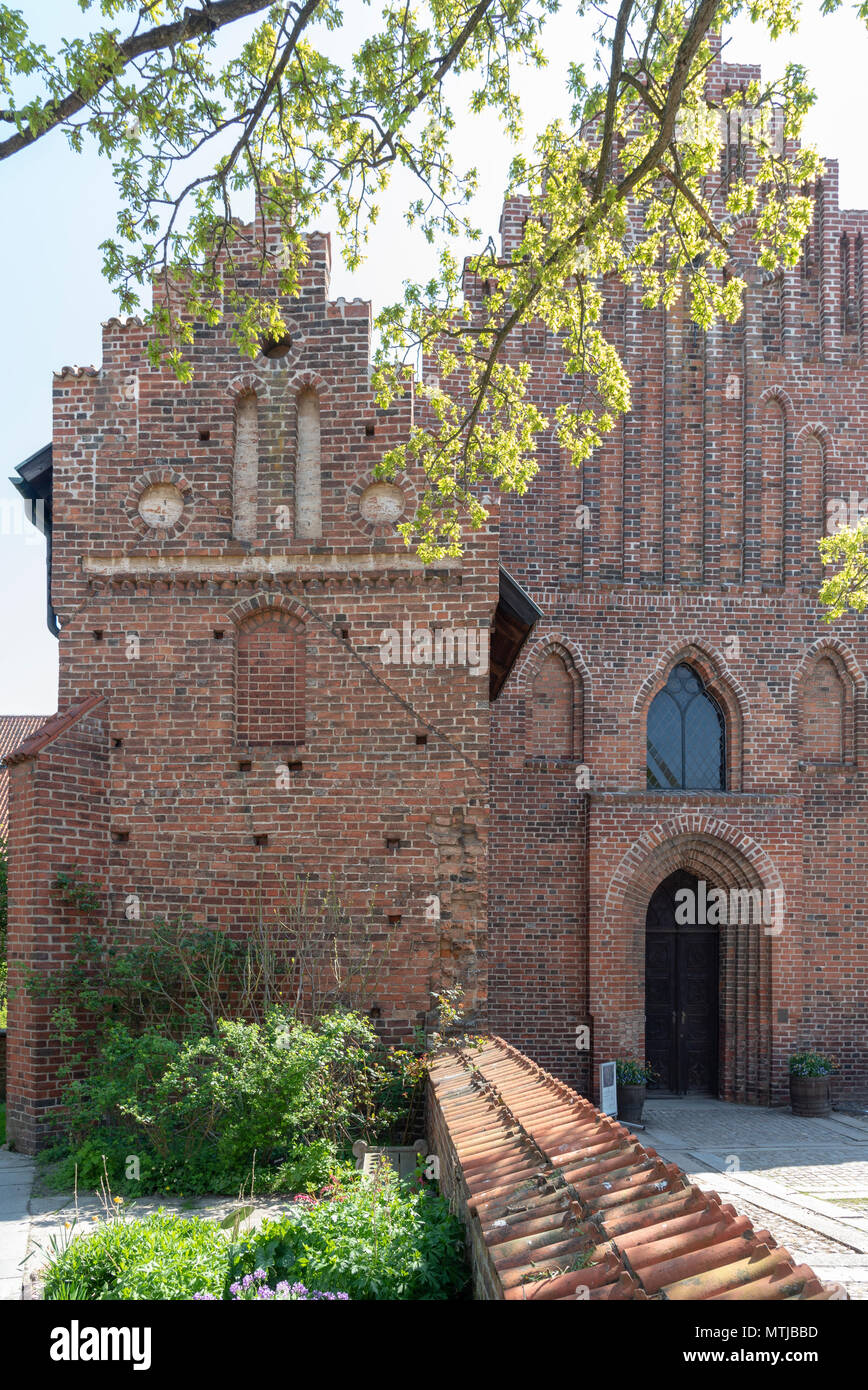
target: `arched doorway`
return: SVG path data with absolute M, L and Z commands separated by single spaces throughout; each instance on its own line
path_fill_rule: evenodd
M 787 1012 L 795 997 L 778 974 L 778 988 L 773 992 L 773 958 L 779 971 L 793 945 L 781 876 L 768 853 L 741 828 L 701 809 L 674 809 L 670 815 L 654 819 L 627 845 L 620 859 L 609 836 L 594 853 L 592 828 L 591 884 L 605 882 L 605 897 L 590 903 L 594 928 L 589 935 L 589 993 L 594 1041 L 593 1062 L 646 1055 L 646 948 L 648 909 L 653 895 L 669 876 L 681 870 L 726 892 L 729 922 L 719 926 L 718 1057 L 718 1096 L 742 1103 L 769 1104 L 773 1076 L 779 1077 L 785 1049 L 794 1039 Z M 739 913 L 732 921 L 732 895 L 761 902 L 767 890 L 776 906 L 772 928 Z M 709 899 L 707 917 L 718 918 Z
M 647 910 L 645 940 L 645 1055 L 657 1075 L 652 1087 L 664 1093 L 718 1095 L 719 1011 L 719 965 L 720 947 L 717 927 L 707 924 L 702 886 L 696 876 L 681 868 L 665 878 L 653 892 Z

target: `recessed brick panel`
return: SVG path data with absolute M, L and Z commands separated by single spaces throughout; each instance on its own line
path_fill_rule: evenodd
M 293 744 L 304 742 L 305 662 L 305 645 L 303 627 L 284 615 L 266 612 L 246 620 L 237 631 L 236 676 L 236 741 L 243 746 Z

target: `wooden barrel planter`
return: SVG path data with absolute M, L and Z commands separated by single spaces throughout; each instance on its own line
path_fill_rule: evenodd
M 831 1089 L 831 1079 L 830 1075 L 810 1076 L 802 1076 L 790 1075 L 789 1082 L 791 1106 L 793 1114 L 802 1117 L 825 1117 L 830 1115 L 832 1110 Z
M 618 1119 L 630 1123 L 641 1124 L 647 1085 L 634 1085 L 618 1083 L 617 1088 L 617 1101 Z

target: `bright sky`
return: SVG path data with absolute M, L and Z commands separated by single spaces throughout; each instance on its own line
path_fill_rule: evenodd
M 51 439 L 51 373 L 65 364 L 100 364 L 100 323 L 117 310 L 100 271 L 99 241 L 114 231 L 115 201 L 109 166 L 93 155 L 73 156 L 59 132 L 3 164 L 1 185 L 6 213 L 0 224 L 4 332 L 0 338 L 0 379 L 4 397 L 0 500 L 0 714 L 50 713 L 57 703 L 57 642 L 46 629 L 44 542 L 26 521 L 7 477 L 17 464 Z M 807 8 L 799 37 L 772 45 L 746 21 L 734 31 L 726 54 L 733 61 L 760 62 L 767 76 L 781 71 L 787 59 L 806 64 L 819 99 L 807 125 L 807 136 L 826 156 L 840 159 L 842 206 L 868 208 L 868 163 L 865 156 L 866 103 L 864 93 L 868 63 L 868 29 L 850 12 L 822 18 L 815 2 Z M 422 278 L 430 264 L 431 248 L 401 223 L 401 193 L 399 188 L 384 210 L 365 265 L 354 276 L 336 266 L 331 294 L 371 298 L 376 309 L 400 297 L 404 278 Z M 584 34 L 569 3 L 549 24 L 545 47 L 552 60 L 546 72 L 523 75 L 520 88 L 529 132 L 566 108 L 563 77 L 569 59 L 582 60 Z M 456 138 L 466 152 L 466 163 L 478 165 L 482 185 L 473 213 L 480 228 L 496 237 L 503 186 L 511 151 L 494 121 L 467 117 L 457 123 Z M 37 14 L 41 37 L 51 44 L 82 26 L 76 0 L 18 0 L 28 17 Z M 354 6 L 344 6 L 348 21 Z

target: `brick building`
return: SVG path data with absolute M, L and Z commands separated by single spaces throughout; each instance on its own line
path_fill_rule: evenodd
M 377 485 L 371 472 L 384 449 L 410 427 L 414 402 L 380 411 L 369 391 L 370 306 L 328 299 L 329 239 L 314 233 L 301 296 L 286 307 L 291 336 L 252 364 L 239 358 L 224 324 L 197 332 L 189 387 L 144 363 L 145 330 L 135 321 L 105 325 L 102 367 L 62 371 L 55 380 L 53 445 L 22 470 L 21 490 L 50 516 L 50 607 L 60 623 L 60 713 L 11 755 L 10 960 L 13 985 L 25 961 L 61 962 L 76 922 L 51 891 L 56 871 L 74 865 L 103 884 L 106 918 L 125 934 L 131 894 L 147 916 L 178 912 L 240 934 L 248 927 L 251 896 L 299 873 L 336 887 L 359 912 L 371 899 L 390 936 L 375 1003 L 386 1036 L 405 1037 L 426 1017 L 432 988 L 463 982 L 476 1018 L 588 1093 L 598 1061 L 648 1052 L 665 1086 L 764 1104 L 786 1100 L 786 1056 L 799 1045 L 834 1052 L 841 1066 L 838 1094 L 866 1094 L 867 735 L 865 621 L 822 622 L 816 542 L 830 514 L 862 495 L 868 421 L 864 349 L 868 304 L 862 265 L 867 214 L 838 210 L 836 164 L 827 163 L 801 265 L 779 277 L 750 273 L 744 320 L 701 334 L 678 311 L 645 312 L 632 290 L 611 286 L 606 316 L 633 383 L 633 410 L 581 473 L 544 437 L 530 495 L 494 505 L 489 527 L 469 536 L 464 558 L 425 569 L 394 535 L 394 521 L 412 509 L 419 479 Z M 9 1014 L 9 1126 L 21 1148 L 35 1147 L 57 1101 L 56 1058 L 46 1006 L 19 994 Z M 534 389 L 545 414 L 576 390 L 542 324 L 517 332 L 508 351 L 534 365 Z M 413 660 L 418 633 L 477 635 L 476 661 Z M 709 84 L 736 91 L 757 72 L 716 62 Z M 503 209 L 504 255 L 518 242 L 524 209 L 517 199 Z M 384 631 L 399 635 L 393 659 L 384 659 Z M 490 670 L 478 639 L 490 633 Z

